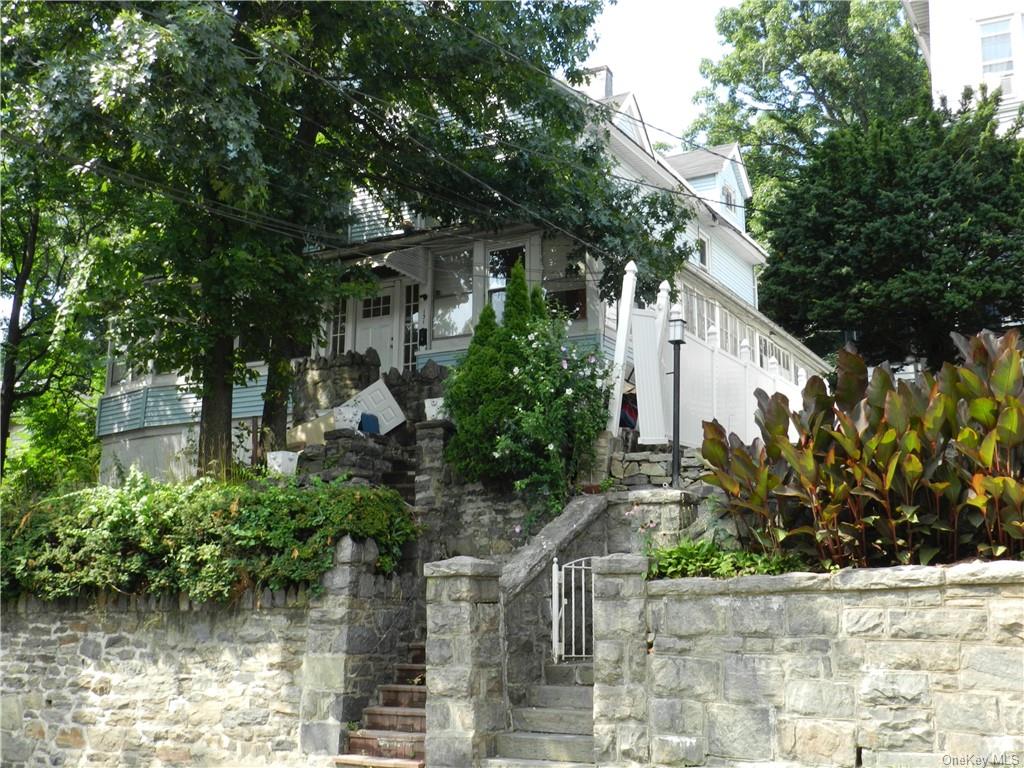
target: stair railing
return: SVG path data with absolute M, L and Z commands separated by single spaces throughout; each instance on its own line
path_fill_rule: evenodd
M 551 606 L 552 657 L 554 662 L 587 659 L 593 654 L 593 571 L 590 557 L 579 558 L 560 566 L 557 556 L 552 563 L 551 581 L 552 585 Z

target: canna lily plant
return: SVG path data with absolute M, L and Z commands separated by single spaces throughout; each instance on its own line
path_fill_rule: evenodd
M 1013 330 L 1000 337 L 985 331 L 969 339 L 953 334 L 964 359 L 961 365 L 946 364 L 936 374 L 924 373 L 914 381 L 895 380 L 887 365 L 870 372 L 861 357 L 845 349 L 839 353 L 837 386 L 832 394 L 818 376 L 807 380 L 799 410 L 793 410 L 786 396 L 756 390 L 756 421 L 762 437 L 747 447 L 735 434 L 728 435 L 717 421 L 704 422 L 703 456 L 711 469 L 704 481 L 723 489 L 739 530 L 753 548 L 775 553 L 794 548 L 818 558 L 826 568 L 957 561 L 966 557 L 1002 558 L 1024 556 L 1024 376 L 1020 335 Z

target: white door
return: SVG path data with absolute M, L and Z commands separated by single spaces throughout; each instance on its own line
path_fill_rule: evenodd
M 396 319 L 399 313 L 397 281 L 385 281 L 380 284 L 380 289 L 377 295 L 359 300 L 357 307 L 355 321 L 356 330 L 355 341 L 355 351 L 364 352 L 371 347 L 376 350 L 380 358 L 382 373 L 396 364 L 395 335 Z

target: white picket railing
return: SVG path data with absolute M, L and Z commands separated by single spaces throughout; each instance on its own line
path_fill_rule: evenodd
M 560 567 L 557 557 L 552 564 L 551 620 L 552 624 L 552 656 L 554 661 L 589 659 L 593 653 L 593 574 L 590 556 L 573 560 Z

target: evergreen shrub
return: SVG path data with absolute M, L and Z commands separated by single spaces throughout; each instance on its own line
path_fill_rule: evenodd
M 492 307 L 484 307 L 465 359 L 453 370 L 446 383 L 445 405 L 457 428 L 446 450 L 446 459 L 463 478 L 525 492 L 533 507 L 554 513 L 562 507 L 576 478 L 593 462 L 595 441 L 607 421 L 608 371 L 597 350 L 580 347 L 568 340 L 568 318 L 549 309 L 540 291 L 528 292 L 523 264 L 516 264 L 508 283 L 503 322 L 498 326 Z

